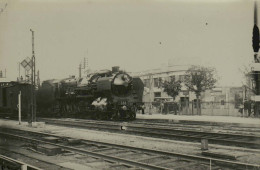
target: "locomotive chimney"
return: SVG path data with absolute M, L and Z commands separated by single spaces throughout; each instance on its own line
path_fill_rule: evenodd
M 119 71 L 119 66 L 116 66 L 112 67 L 112 73 L 120 72 Z

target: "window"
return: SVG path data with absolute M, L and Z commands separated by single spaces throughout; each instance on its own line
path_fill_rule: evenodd
M 225 101 L 223 100 L 221 100 L 221 105 L 225 105 Z
M 171 76 L 170 77 L 170 81 L 175 81 L 175 75 Z
M 154 78 L 154 87 L 159 87 L 159 78 Z
M 179 78 L 180 81 L 184 81 L 185 77 L 185 75 L 180 75 Z
M 155 78 L 153 79 L 154 87 L 158 87 L 159 79 L 157 78 Z
M 161 97 L 161 92 L 155 92 L 154 95 L 154 97 Z
M 144 86 L 149 88 L 150 87 L 150 83 L 149 79 L 145 79 L 144 82 Z

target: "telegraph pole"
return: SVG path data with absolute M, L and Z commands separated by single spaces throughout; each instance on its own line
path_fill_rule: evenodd
M 88 58 L 84 58 L 85 60 L 84 61 L 84 65 L 85 63 L 84 68 L 85 70 L 84 71 L 86 77 L 88 73 L 88 67 L 89 69 L 88 64 Z
M 80 62 L 79 67 L 79 78 L 83 77 L 82 76 L 82 68 L 84 71 L 83 73 L 85 73 L 86 68 L 88 67 L 88 57 L 87 60 L 84 56 L 83 63 L 82 65 L 82 62 Z
M 40 86 L 40 73 L 38 69 L 37 74 L 37 88 L 41 87 Z
M 153 85 L 154 87 L 153 81 L 153 77 L 151 73 L 150 72 L 149 79 L 150 90 L 149 93 L 149 102 L 150 100 L 149 108 L 149 112 L 150 116 L 152 113 L 151 110 L 152 112 L 152 107 L 153 97 L 152 99 L 153 95 L 152 97 L 153 93 Z
M 21 81 L 20 77 L 21 79 L 20 70 L 20 63 L 19 61 L 18 66 L 19 71 L 18 80 Z
M 82 67 L 81 69 L 81 64 L 79 64 L 79 78 L 81 78 L 81 71 Z
M 83 65 L 83 69 L 86 69 L 86 58 L 84 57 Z

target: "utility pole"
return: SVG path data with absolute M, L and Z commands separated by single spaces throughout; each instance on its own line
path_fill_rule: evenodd
M 31 63 L 32 61 L 31 66 L 31 104 L 32 122 L 36 122 L 36 106 L 35 89 L 35 81 L 36 77 L 35 72 L 35 59 L 34 42 L 34 32 L 31 28 L 30 30 L 32 33 L 32 56 Z
M 18 97 L 18 115 L 19 125 L 21 125 L 21 92 L 20 90 Z
M 37 74 L 37 86 L 39 89 L 40 85 L 40 73 L 38 69 Z
M 83 77 L 82 76 L 82 70 L 83 68 L 83 73 L 85 73 L 85 71 L 88 67 L 88 58 L 83 57 L 85 58 L 83 60 L 83 66 L 81 61 L 80 63 L 79 66 L 79 78 Z
M 86 69 L 88 69 L 88 57 L 86 60 Z
M 81 62 L 79 65 L 79 78 L 81 78 L 81 68 L 82 70 L 81 66 Z
M 83 68 L 84 69 L 86 69 L 86 58 L 84 56 L 84 58 L 83 65 L 84 63 Z
M 88 66 L 88 58 L 87 57 L 85 61 L 85 65 L 86 65 L 84 69 L 86 70 L 84 70 L 85 76 L 87 76 L 89 67 Z
M 149 83 L 150 87 L 149 96 L 150 99 L 148 100 L 150 101 L 149 108 L 149 113 L 151 116 L 152 112 L 151 114 L 152 104 L 153 101 L 152 98 L 153 93 L 152 95 L 153 91 L 153 85 L 154 87 L 153 81 L 153 77 L 151 73 L 149 76 Z
M 242 117 L 246 116 L 245 115 L 245 88 L 243 86 L 243 89 L 242 100 L 243 104 Z
M 21 81 L 20 68 L 20 61 L 18 64 L 19 73 L 18 78 L 19 81 Z

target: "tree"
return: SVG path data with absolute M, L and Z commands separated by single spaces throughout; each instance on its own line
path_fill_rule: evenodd
M 168 95 L 172 97 L 173 97 L 174 101 L 177 95 L 178 97 L 178 95 L 181 90 L 181 81 L 177 80 L 179 81 L 175 81 L 174 79 L 169 80 L 171 81 L 164 81 L 164 83 L 161 79 L 160 81 L 160 85 L 167 94 Z
M 172 79 L 169 81 L 165 81 L 163 82 L 160 78 L 159 83 L 160 81 L 160 87 L 162 87 L 164 92 L 165 92 L 175 100 L 176 96 L 178 96 L 182 86 L 181 85 L 181 81 L 176 81 L 173 79 Z M 177 114 L 178 107 L 176 103 L 175 102 L 174 107 L 175 114 Z M 167 103 L 167 112 L 169 111 L 168 108 L 169 110 L 169 106 Z
M 199 66 L 192 66 L 186 71 L 186 75 L 184 79 L 184 82 L 188 89 L 196 94 L 196 99 L 197 113 L 200 114 L 201 112 L 199 105 L 199 99 L 201 95 L 201 92 L 203 92 L 209 89 L 211 89 L 215 87 L 215 84 L 217 81 L 216 77 L 215 79 L 216 73 L 216 72 L 214 68 Z

